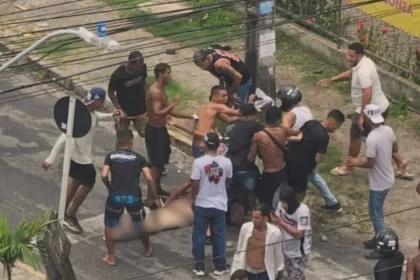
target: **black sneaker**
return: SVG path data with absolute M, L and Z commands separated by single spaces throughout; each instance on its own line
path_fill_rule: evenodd
M 365 249 L 376 249 L 376 242 L 375 238 L 372 238 L 372 239 L 364 241 L 363 244 Z
M 365 258 L 368 259 L 374 259 L 372 260 L 378 259 L 380 258 L 380 254 L 378 250 L 374 250 L 370 252 L 365 255 Z
M 64 224 L 66 227 L 75 233 L 77 233 L 79 234 L 83 232 L 83 228 L 80 225 L 76 217 L 74 216 L 65 215 Z
M 206 239 L 205 244 L 209 246 L 210 245 L 212 244 L 211 237 L 210 236 L 206 236 Z
M 230 272 L 231 268 L 231 266 L 230 265 L 226 265 L 226 268 L 224 269 L 216 269 L 214 272 L 215 275 L 217 276 L 221 276 L 226 274 Z
M 323 210 L 325 210 L 337 212 L 341 212 L 342 210 L 341 204 L 338 202 L 335 204 L 330 206 L 328 205 L 324 205 L 322 206 Z
M 205 276 L 205 273 L 203 268 L 194 267 L 193 269 L 193 273 L 197 276 Z
M 170 193 L 160 188 L 159 188 L 158 192 L 158 196 L 162 196 L 167 197 L 171 194 Z

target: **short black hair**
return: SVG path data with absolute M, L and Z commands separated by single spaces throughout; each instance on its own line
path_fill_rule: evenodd
M 246 270 L 242 270 L 240 269 L 238 270 L 237 270 L 231 275 L 230 280 L 244 280 L 248 278 L 248 272 Z
M 364 48 L 363 44 L 362 44 L 358 42 L 353 42 L 355 43 L 351 43 L 348 47 L 348 49 L 355 51 L 356 54 L 359 54 L 364 55 Z
M 262 216 L 267 217 L 271 216 L 270 215 L 270 211 L 273 210 L 268 205 L 264 203 L 260 203 L 260 204 L 254 207 L 253 211 L 260 211 Z
M 327 118 L 331 118 L 340 123 L 344 123 L 345 119 L 345 115 L 339 110 L 337 109 L 333 109 L 335 110 L 332 110 L 328 113 Z
M 159 63 L 155 66 L 154 71 L 155 77 L 158 78 L 159 76 L 160 75 L 165 73 L 167 71 L 165 70 L 171 69 L 170 65 L 166 63 Z
M 139 51 L 133 51 L 129 54 L 128 59 L 130 61 L 127 61 L 131 64 L 135 64 L 139 62 L 143 62 L 144 60 L 142 53 Z
M 130 144 L 130 142 L 132 142 L 134 138 L 133 131 L 132 133 L 131 129 L 120 129 L 122 130 L 118 130 L 116 134 L 117 142 L 118 140 L 119 145 L 123 145 L 122 146 Z
M 220 91 L 226 89 L 222 86 L 220 85 L 216 85 L 212 87 L 210 91 L 209 101 L 211 101 L 212 97 L 218 94 Z
M 266 112 L 265 121 L 266 119 L 266 124 L 273 125 L 275 124 L 280 120 L 281 116 L 281 111 L 278 107 L 274 106 L 271 106 Z

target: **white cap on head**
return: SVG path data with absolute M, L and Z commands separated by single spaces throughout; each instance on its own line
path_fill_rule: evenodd
M 379 124 L 384 122 L 385 121 L 382 115 L 382 113 L 379 107 L 379 106 L 372 104 L 368 104 L 363 111 L 365 115 L 366 116 L 375 124 Z

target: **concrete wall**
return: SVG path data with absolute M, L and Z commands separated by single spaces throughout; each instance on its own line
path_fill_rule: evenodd
M 280 24 L 282 25 L 277 25 L 276 30 L 287 36 L 293 37 L 300 46 L 305 50 L 339 68 L 340 69 L 345 70 L 349 68 L 349 64 L 345 59 L 345 49 L 337 49 L 335 43 L 309 31 L 306 29 L 295 24 Z M 395 100 L 402 96 L 406 96 L 410 102 L 409 106 L 419 111 L 420 111 L 420 86 L 412 82 L 379 67 L 377 68 L 380 75 L 381 84 L 384 91 L 388 97 Z M 279 17 L 277 21 L 281 22 L 287 20 Z M 350 43 L 345 41 L 344 47 L 345 46 Z

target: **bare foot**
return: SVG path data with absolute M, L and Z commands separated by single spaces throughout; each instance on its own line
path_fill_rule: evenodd
M 401 176 L 406 173 L 407 165 L 408 167 L 408 162 L 406 161 L 404 161 L 401 166 L 397 167 L 397 176 Z
M 152 253 L 152 249 L 148 248 L 150 249 L 145 249 L 145 251 L 144 256 L 147 257 L 151 257 Z
M 115 261 L 113 256 L 110 256 L 108 255 L 104 257 L 103 260 L 106 263 L 111 266 L 115 266 Z
M 354 169 L 352 168 L 350 168 L 345 165 L 343 166 L 337 167 L 332 170 L 331 169 L 331 174 L 338 176 L 344 176 L 352 174 L 354 171 Z

